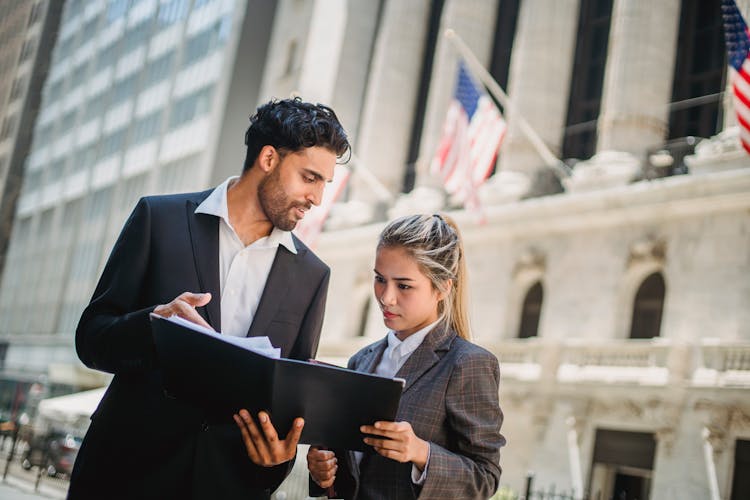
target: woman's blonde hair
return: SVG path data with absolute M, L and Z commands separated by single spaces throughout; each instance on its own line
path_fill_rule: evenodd
M 438 303 L 438 314 L 461 337 L 467 340 L 471 337 L 467 311 L 467 294 L 466 271 L 462 239 L 457 226 L 452 219 L 444 215 L 433 215 L 413 215 L 401 217 L 389 223 L 380 235 L 377 248 L 402 248 L 414 258 L 423 273 L 431 282 L 434 288 L 442 293 L 445 298 Z

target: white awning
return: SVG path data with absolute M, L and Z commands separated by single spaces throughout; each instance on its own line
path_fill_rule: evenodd
M 49 420 L 64 424 L 75 425 L 87 420 L 95 410 L 107 388 L 103 387 L 87 391 L 41 400 L 38 407 L 39 415 Z

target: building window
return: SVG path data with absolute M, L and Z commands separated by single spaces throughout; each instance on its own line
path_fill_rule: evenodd
M 107 106 L 107 102 L 109 97 L 109 93 L 105 91 L 88 99 L 85 103 L 84 122 L 87 122 L 102 115 Z
M 107 12 L 106 18 L 108 23 L 112 23 L 118 19 L 124 17 L 128 10 L 130 4 L 130 0 L 110 0 Z
M 292 39 L 289 43 L 287 51 L 287 55 L 284 73 L 284 76 L 288 76 L 292 74 L 297 66 L 297 62 L 298 42 L 296 39 Z
M 17 121 L 17 114 L 11 114 L 6 116 L 5 120 L 3 122 L 2 129 L 0 129 L 0 141 L 12 135 L 16 127 Z
M 184 67 L 189 65 L 196 61 L 205 57 L 210 53 L 225 43 L 231 31 L 231 19 L 226 16 L 218 21 L 211 27 L 199 33 L 188 40 L 185 47 L 185 53 L 182 65 Z
M 566 126 L 563 141 L 563 158 L 589 159 L 594 153 L 596 146 L 596 127 L 600 109 L 613 0 L 581 0 L 574 67 L 572 72 Z
M 122 151 L 125 145 L 126 133 L 126 129 L 122 128 L 103 138 L 101 142 L 101 146 L 98 152 L 98 158 L 103 159 L 109 157 Z
M 369 295 L 365 301 L 360 312 L 358 331 L 357 336 L 360 337 L 364 337 L 366 334 L 367 319 L 371 305 L 371 299 Z
M 165 54 L 150 62 L 145 72 L 143 87 L 147 88 L 156 83 L 166 79 L 171 73 L 174 60 L 176 56 L 176 52 L 174 50 Z
M 416 102 L 416 108 L 413 115 L 414 119 L 412 126 L 411 135 L 403 184 L 403 192 L 409 192 L 413 189 L 416 179 L 416 162 L 418 158 L 428 96 L 437 41 L 441 33 L 440 21 L 442 16 L 445 0 L 432 0 L 430 8 L 427 36 Z
M 665 283 L 661 273 L 656 272 L 650 275 L 645 279 L 639 288 L 634 301 L 633 312 L 630 335 L 630 339 L 646 339 L 659 337 L 665 293 Z
M 166 26 L 173 24 L 183 19 L 187 15 L 188 0 L 168 0 L 163 2 L 159 5 L 158 20 L 161 25 Z
M 32 38 L 32 40 L 26 40 L 23 45 L 19 57 L 18 63 L 19 65 L 28 59 L 32 54 L 35 48 L 35 42 Z
M 118 43 L 115 41 L 107 46 L 106 48 L 100 50 L 97 56 L 95 71 L 98 71 L 112 64 L 116 59 L 117 54 L 118 50 Z
M 212 92 L 213 88 L 209 87 L 196 92 L 176 101 L 173 105 L 170 120 L 170 129 L 174 129 L 208 112 Z
M 490 67 L 490 73 L 503 90 L 507 91 L 510 63 L 518 16 L 520 8 L 521 0 L 503 0 L 498 7 L 492 56 Z
M 735 444 L 734 468 L 731 495 L 731 500 L 741 500 L 750 498 L 750 441 L 746 440 L 737 440 Z
M 159 111 L 143 117 L 135 123 L 131 142 L 134 145 L 140 144 L 159 135 L 162 118 L 162 112 Z
M 541 312 L 543 300 L 543 288 L 540 282 L 536 282 L 528 291 L 524 300 L 522 309 L 520 326 L 518 334 L 518 338 L 529 338 L 538 336 L 538 328 Z
M 656 440 L 654 434 L 643 432 L 629 432 L 616 430 L 598 429 L 596 430 L 589 490 L 592 498 L 634 499 L 649 500 L 653 471 L 653 467 L 656 448 Z
M 36 2 L 32 7 L 31 11 L 30 12 L 28 20 L 28 25 L 26 26 L 30 26 L 34 24 L 39 18 L 39 16 L 41 12 L 41 4 L 40 2 Z
M 722 105 L 721 93 L 724 89 L 724 81 L 727 64 L 725 51 L 720 0 L 682 1 L 679 34 L 674 72 L 669 125 L 669 138 L 674 139 L 688 136 L 709 137 L 716 134 L 720 128 Z
M 19 75 L 13 82 L 11 90 L 9 97 L 9 100 L 12 101 L 21 96 L 21 95 L 26 84 L 26 79 L 24 75 Z
M 126 100 L 133 97 L 136 93 L 139 73 L 135 73 L 116 83 L 112 91 L 112 101 L 108 104 L 112 107 Z
M 145 19 L 139 24 L 126 32 L 122 40 L 122 54 L 126 54 L 148 41 L 151 34 L 151 24 L 148 19 Z
M 82 44 L 92 39 L 96 33 L 98 23 L 100 16 L 95 16 L 82 27 L 81 32 L 81 38 Z

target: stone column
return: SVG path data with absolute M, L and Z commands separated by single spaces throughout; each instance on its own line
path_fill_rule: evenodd
M 369 0 L 348 0 L 347 5 L 348 12 L 336 79 L 334 91 L 330 101 L 339 118 L 344 126 L 352 143 L 356 144 L 357 140 L 369 70 L 373 55 L 373 49 L 378 22 L 380 2 Z
M 354 152 L 357 156 L 359 165 L 369 170 L 394 196 L 400 192 L 405 171 L 405 164 L 412 127 L 425 46 L 431 2 L 427 0 L 394 1 L 387 0 L 385 4 L 369 74 L 359 135 L 354 145 Z M 362 175 L 352 176 L 350 198 L 374 204 L 379 201 L 372 186 Z
M 601 110 L 598 125 L 597 151 L 617 151 L 640 155 L 648 147 L 660 144 L 666 138 L 669 118 L 669 104 L 671 95 L 680 15 L 680 0 L 666 0 L 655 2 L 648 0 L 615 0 L 611 20 L 607 63 L 605 71 Z
M 515 111 L 524 117 L 554 154 L 560 154 L 567 111 L 570 84 L 573 66 L 579 13 L 579 0 L 560 0 L 553 2 L 542 0 L 525 0 L 521 4 L 512 54 L 509 78 L 508 93 Z M 548 171 L 541 157 L 521 131 L 512 113 L 506 113 L 509 127 L 501 149 L 500 170 L 524 173 L 533 178 L 541 171 Z
M 347 5 L 345 0 L 315 0 L 306 45 L 298 86 L 300 93 L 304 99 L 314 102 L 330 103 L 332 101 L 342 49 L 347 18 Z
M 293 95 L 299 95 L 305 101 L 328 103 L 332 101 L 342 53 L 349 10 L 347 0 L 282 0 L 276 5 L 272 33 L 267 54 L 259 97 L 259 104 L 267 102 L 271 98 L 287 98 Z M 253 12 L 250 5 L 246 16 L 252 16 Z

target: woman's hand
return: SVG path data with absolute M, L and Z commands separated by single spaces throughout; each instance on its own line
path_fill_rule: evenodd
M 429 443 L 416 436 L 409 422 L 396 422 L 378 421 L 372 426 L 363 426 L 359 429 L 364 433 L 380 436 L 386 439 L 365 437 L 364 442 L 374 448 L 377 453 L 385 457 L 401 462 L 412 462 L 420 471 L 424 470 L 429 454 Z
M 322 450 L 316 447 L 310 447 L 307 456 L 308 469 L 313 480 L 322 488 L 328 488 L 334 484 L 337 467 L 337 461 L 334 451 Z

